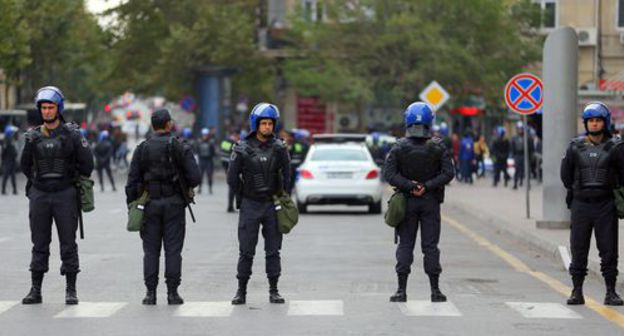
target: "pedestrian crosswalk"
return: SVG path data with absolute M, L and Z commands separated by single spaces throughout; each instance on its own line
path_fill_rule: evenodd
M 286 309 L 271 310 L 271 314 L 283 314 L 294 317 L 303 316 L 333 317 L 357 314 L 359 303 L 351 302 L 346 303 L 342 300 L 292 300 L 286 303 Z M 385 303 L 387 309 L 395 309 L 401 312 L 405 317 L 431 317 L 450 318 L 465 317 L 467 312 L 469 316 L 472 308 L 468 306 L 462 307 L 452 302 L 434 303 L 424 300 L 411 300 L 404 303 Z M 535 319 L 582 319 L 582 315 L 560 303 L 546 302 L 505 302 L 500 306 L 511 314 L 520 318 Z M 59 310 L 52 314 L 53 318 L 59 319 L 82 318 L 105 318 L 114 317 L 125 309 L 136 309 L 141 303 L 115 302 L 80 302 L 80 304 L 72 306 L 59 306 Z M 171 307 L 171 316 L 182 318 L 192 317 L 201 318 L 218 318 L 229 317 L 236 313 L 239 314 L 247 310 L 247 306 L 234 306 L 228 301 L 208 301 L 204 302 L 187 302 L 183 305 Z M 17 301 L 0 301 L 0 319 L 14 310 L 28 311 L 33 306 L 23 306 Z M 498 315 L 502 311 L 497 311 Z

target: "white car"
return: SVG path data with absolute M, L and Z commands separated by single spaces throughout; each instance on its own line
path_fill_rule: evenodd
M 367 147 L 362 143 L 321 144 L 312 145 L 304 161 L 298 169 L 298 175 L 295 185 L 295 196 L 300 213 L 306 213 L 308 205 L 342 204 L 347 205 L 368 205 L 370 213 L 377 214 L 381 213 L 383 186 L 380 178 L 381 170 L 375 163 Z

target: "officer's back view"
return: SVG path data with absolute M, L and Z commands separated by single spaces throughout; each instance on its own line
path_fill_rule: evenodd
M 148 192 L 150 200 L 145 207 L 145 221 L 140 233 L 143 241 L 144 260 L 144 279 L 147 292 L 142 304 L 151 305 L 156 304 L 156 290 L 158 283 L 160 250 L 163 243 L 165 252 L 165 275 L 168 292 L 168 304 L 182 304 L 183 300 L 179 295 L 177 290 L 181 280 L 181 255 L 185 234 L 185 211 L 186 203 L 182 193 L 188 190 L 182 190 L 179 179 L 182 179 L 189 188 L 195 188 L 200 182 L 199 170 L 190 146 L 171 135 L 172 121 L 168 110 L 162 109 L 154 112 L 151 118 L 154 135 L 138 146 L 132 158 L 126 189 L 127 200 L 128 204 L 141 196 L 144 191 Z
M 432 302 L 444 302 L 446 298 L 439 289 L 439 276 L 442 270 L 440 263 L 440 253 L 438 247 L 441 227 L 440 218 L 440 205 L 443 201 L 445 185 L 452 180 L 454 173 L 453 163 L 449 154 L 443 144 L 443 140 L 432 136 L 431 128 L 435 117 L 431 107 L 422 102 L 416 102 L 408 106 L 404 114 L 404 118 L 406 129 L 406 137 L 398 141 L 389 153 L 384 166 L 384 176 L 389 183 L 408 197 L 405 220 L 396 228 L 399 238 L 399 243 L 396 253 L 397 262 L 396 269 L 398 280 L 398 291 L 389 298 L 391 302 L 403 302 L 407 300 L 406 289 L 407 281 L 411 268 L 417 231 L 420 225 L 421 231 L 421 246 L 424 257 L 424 267 L 430 281 Z
M 276 138 L 273 132 L 279 118 L 279 111 L 275 105 L 262 103 L 255 106 L 250 115 L 249 121 L 251 133 L 234 148 L 227 176 L 227 181 L 231 188 L 242 195 L 238 227 L 239 255 L 237 270 L 238 290 L 231 303 L 237 305 L 246 303 L 246 296 L 247 284 L 252 272 L 252 265 L 261 225 L 265 243 L 264 247 L 266 259 L 266 271 L 270 286 L 269 299 L 271 303 L 284 303 L 284 299 L 279 295 L 277 285 L 281 270 L 280 250 L 282 243 L 282 235 L 278 229 L 275 206 L 271 198 L 281 190 L 286 190 L 289 179 L 289 157 L 287 148 L 283 141 Z

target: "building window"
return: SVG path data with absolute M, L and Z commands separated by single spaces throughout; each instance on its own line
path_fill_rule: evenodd
M 557 17 L 558 11 L 557 0 L 534 0 L 535 4 L 540 7 L 542 15 L 541 22 L 541 28 L 549 29 L 556 28 L 558 21 Z M 622 2 L 622 0 L 619 1 Z
M 324 7 L 322 1 L 314 0 L 302 0 L 302 10 L 303 16 L 305 20 L 315 22 L 323 20 L 324 16 Z
M 617 17 L 616 21 L 617 25 L 617 28 L 624 29 L 624 0 L 618 0 L 617 4 L 618 6 L 616 13 Z

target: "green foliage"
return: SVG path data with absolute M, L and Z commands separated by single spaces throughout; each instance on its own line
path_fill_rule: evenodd
M 272 92 L 272 70 L 267 61 L 259 56 L 254 42 L 255 28 L 254 8 L 258 2 L 251 0 L 228 1 L 224 0 L 210 1 L 193 0 L 165 1 L 133 0 L 126 3 L 111 11 L 117 15 L 118 22 L 112 31 L 116 37 L 114 48 L 115 63 L 112 87 L 119 91 L 131 89 L 137 92 L 158 92 L 172 99 L 177 99 L 185 94 L 192 93 L 195 74 L 198 69 L 209 66 L 223 66 L 235 69 L 234 87 L 242 93 L 262 95 L 266 98 Z
M 436 80 L 449 90 L 452 96 L 459 97 L 473 93 L 482 94 L 491 101 L 499 100 L 505 81 L 528 64 L 539 59 L 540 47 L 530 28 L 539 15 L 528 0 L 516 1 L 511 4 L 498 0 L 434 0 L 360 1 L 358 6 L 353 6 L 354 1 L 336 1 L 328 8 L 326 22 L 322 24 L 295 17 L 291 38 L 296 49 L 305 51 L 305 59 L 293 59 L 287 63 L 286 77 L 306 95 L 316 95 L 328 100 L 348 102 L 371 102 L 372 97 L 389 97 L 395 106 L 415 100 L 419 91 L 432 80 Z

